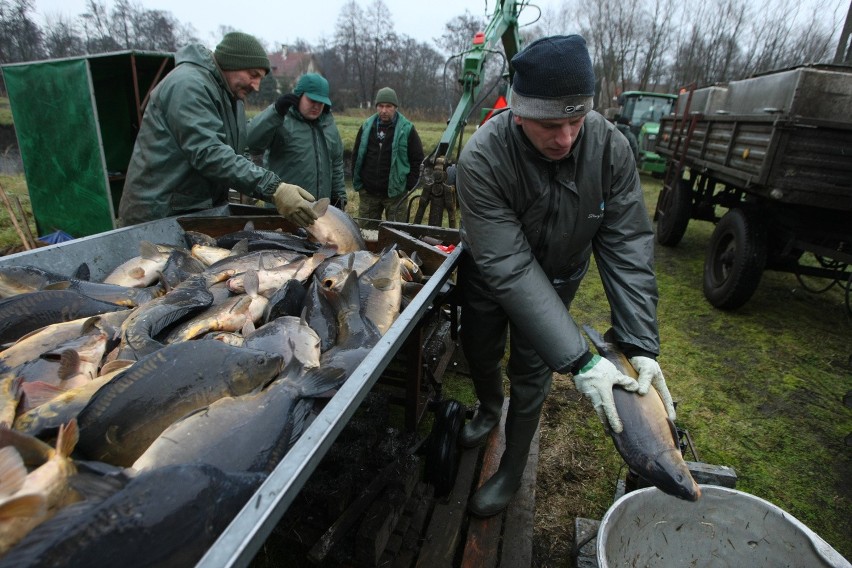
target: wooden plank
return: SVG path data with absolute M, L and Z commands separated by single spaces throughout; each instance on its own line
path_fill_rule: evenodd
M 498 558 L 496 553 L 498 549 L 501 529 L 503 522 L 503 513 L 484 519 L 470 517 L 468 528 L 468 534 L 461 565 L 464 568 L 492 568 L 496 566 Z M 509 402 L 508 397 L 504 403 L 500 424 L 489 436 L 485 448 L 480 476 L 475 489 L 479 489 L 498 469 L 501 457 L 505 448 L 505 438 L 504 434 L 506 415 Z
M 459 462 L 459 468 L 454 487 L 445 501 L 436 503 L 425 535 L 421 554 L 418 558 L 416 566 L 420 568 L 452 568 L 456 549 L 460 541 L 460 534 L 471 486 L 473 482 L 480 449 L 472 448 L 462 452 Z
M 535 492 L 539 451 L 540 428 L 538 427 L 531 443 L 529 456 L 522 480 L 520 489 L 509 505 L 506 512 L 503 533 L 503 542 L 499 566 L 507 568 L 513 567 L 529 567 L 532 563 L 532 549 L 535 503 Z

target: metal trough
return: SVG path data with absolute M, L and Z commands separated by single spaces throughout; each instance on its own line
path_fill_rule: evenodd
M 418 249 L 424 258 L 424 270 L 429 277 L 423 288 L 404 310 L 378 343 L 323 409 L 198 564 L 204 567 L 247 566 L 312 474 L 366 396 L 453 275 L 463 247 L 457 246 L 451 254 L 443 253 L 419 239 L 426 236 L 446 240 L 459 237 L 457 231 L 428 226 L 386 222 L 380 226 L 377 248 L 395 242 L 408 253 Z M 141 240 L 167 244 L 184 245 L 184 229 L 198 230 L 205 218 L 219 215 L 226 220 L 229 213 L 251 213 L 255 208 L 226 207 L 203 211 L 196 216 L 158 220 L 0 258 L 0 266 L 31 265 L 55 272 L 73 274 L 82 262 L 88 264 L 93 282 L 100 280 L 116 266 L 138 254 L 138 245 Z M 268 210 L 261 210 L 257 215 L 268 215 Z

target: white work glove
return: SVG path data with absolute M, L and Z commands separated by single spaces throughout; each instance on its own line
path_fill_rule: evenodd
M 273 196 L 274 203 L 279 213 L 291 222 L 301 228 L 312 225 L 318 217 L 311 207 L 310 203 L 316 199 L 306 190 L 296 185 L 284 183 L 280 183 Z
M 670 420 L 674 422 L 676 416 L 672 398 L 668 389 L 660 367 L 656 360 L 648 357 L 640 356 L 635 356 L 628 359 L 638 373 L 638 382 L 639 386 L 637 393 L 641 395 L 647 394 L 651 386 L 655 388 L 659 394 L 664 404 L 667 413 Z
M 595 354 L 574 378 L 575 387 L 590 399 L 602 423 L 609 425 L 613 432 L 618 433 L 623 432 L 623 424 L 618 416 L 614 401 L 612 390 L 614 385 L 621 385 L 625 390 L 633 392 L 638 390 L 639 384 L 636 380 L 622 373 L 609 361 Z

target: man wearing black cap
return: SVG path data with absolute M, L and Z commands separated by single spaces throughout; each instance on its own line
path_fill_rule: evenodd
M 657 286 L 653 266 L 653 235 L 629 144 L 604 117 L 592 110 L 595 78 L 584 38 L 574 35 L 543 38 L 534 42 L 511 59 L 514 71 L 510 109 L 494 116 L 474 133 L 460 155 L 457 176 L 464 248 L 459 275 L 462 290 L 461 339 L 479 401 L 478 413 L 460 432 L 460 443 L 468 448 L 481 444 L 500 420 L 504 396 L 501 362 L 510 332 L 508 371 L 510 399 L 505 428 L 506 446 L 498 471 L 472 496 L 468 508 L 473 515 L 490 516 L 504 510 L 519 486 L 553 372 L 572 373 L 576 387 L 590 399 L 603 425 L 619 433 L 623 428 L 613 401 L 612 388 L 615 384 L 644 395 L 653 386 L 661 394 L 670 418 L 674 419 L 672 400 L 658 364 Z M 612 326 L 620 346 L 639 373 L 638 381 L 619 373 L 611 362 L 592 354 L 568 308 L 588 268 L 593 253 L 611 308 Z
M 292 92 L 281 95 L 276 102 L 256 116 L 248 125 L 248 148 L 255 153 L 262 153 L 268 149 L 267 159 L 268 167 L 284 181 L 300 186 L 311 193 L 315 199 L 329 198 L 332 204 L 344 210 L 347 202 L 344 178 L 343 143 L 331 111 L 332 103 L 329 97 L 329 82 L 318 73 L 306 73 L 299 78 Z
M 283 183 L 275 173 L 255 165 L 242 154 L 246 141 L 246 126 L 244 100 L 250 93 L 258 90 L 260 82 L 271 68 L 264 48 L 253 36 L 239 32 L 227 33 L 214 52 L 199 44 L 187 45 L 175 54 L 175 67 L 152 92 L 131 156 L 119 209 L 119 224 L 124 226 L 205 209 L 226 204 L 230 188 L 257 199 L 274 203 L 281 214 L 300 227 L 311 223 L 317 218 L 310 206 L 312 195 L 296 185 Z
M 398 109 L 399 103 L 396 92 L 391 87 L 383 87 L 377 91 L 375 102 L 376 113 L 366 119 L 357 133 L 353 150 L 353 187 L 359 194 L 359 217 L 364 219 L 364 228 L 375 229 L 383 216 L 388 220 L 395 221 L 404 195 L 416 185 L 419 178 L 420 166 L 424 158 L 422 143 L 415 127 Z

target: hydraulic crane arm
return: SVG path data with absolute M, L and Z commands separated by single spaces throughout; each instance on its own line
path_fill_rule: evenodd
M 444 209 L 448 211 L 448 221 L 451 228 L 456 228 L 456 210 L 455 187 L 447 183 L 446 169 L 452 161 L 447 158 L 459 144 L 469 116 L 477 102 L 482 86 L 482 75 L 486 60 L 498 41 L 502 42 L 508 69 L 508 79 L 510 84 L 513 71 L 510 61 L 519 50 L 521 42 L 518 27 L 518 15 L 528 0 L 498 0 L 494 12 L 484 32 L 475 34 L 470 48 L 465 54 L 459 81 L 462 87 L 462 94 L 436 148 L 424 161 L 422 175 L 423 185 L 414 222 L 418 224 L 422 222 L 426 207 L 430 206 L 429 225 L 442 226 Z

